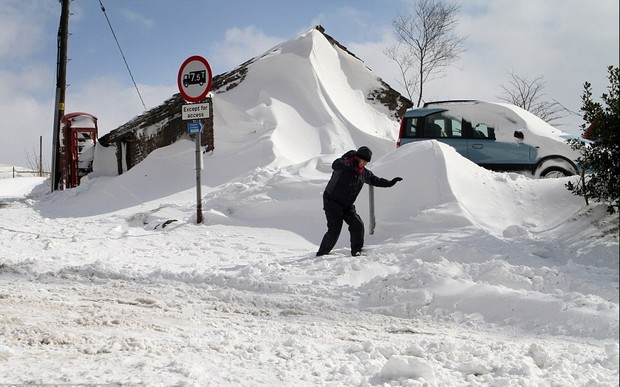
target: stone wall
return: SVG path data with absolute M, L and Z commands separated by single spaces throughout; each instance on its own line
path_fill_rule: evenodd
M 126 124 L 100 138 L 99 144 L 107 147 L 112 146 L 116 148 L 117 169 L 118 174 L 122 174 L 145 159 L 150 153 L 156 149 L 170 145 L 183 138 L 194 139 L 186 131 L 188 121 L 181 120 L 181 106 L 186 102 L 177 94 L 163 104 L 137 117 Z M 213 109 L 211 98 L 207 97 L 201 103 L 209 102 L 209 118 L 201 120 L 204 127 L 201 137 L 201 145 L 211 152 L 214 148 Z

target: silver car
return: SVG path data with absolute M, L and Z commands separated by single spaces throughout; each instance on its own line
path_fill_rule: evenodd
M 463 156 L 483 167 L 498 171 L 527 171 L 537 178 L 544 178 L 570 176 L 578 173 L 578 167 L 575 160 L 579 157 L 579 153 L 571 148 L 567 141 L 573 137 L 585 142 L 589 141 L 557 129 L 525 110 L 511 104 L 486 102 L 474 100 L 427 102 L 423 108 L 409 109 L 402 118 L 397 147 L 412 142 L 433 139 L 451 145 Z

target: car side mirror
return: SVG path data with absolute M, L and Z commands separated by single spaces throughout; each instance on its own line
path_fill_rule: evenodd
M 515 138 L 523 140 L 524 139 L 524 135 L 523 132 L 517 130 L 517 131 L 514 132 L 514 136 Z

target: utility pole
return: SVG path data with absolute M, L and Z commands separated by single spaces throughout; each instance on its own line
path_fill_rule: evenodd
M 67 63 L 68 20 L 69 18 L 69 4 L 70 0 L 58 0 L 62 3 L 60 22 L 58 33 L 57 76 L 56 88 L 55 107 L 53 138 L 52 162 L 51 175 L 51 191 L 59 189 L 59 184 L 61 179 L 60 158 L 60 119 L 64 116 L 65 108 L 66 75 Z
M 43 147 L 42 149 L 43 140 L 43 136 L 40 136 L 39 147 L 39 177 L 42 177 L 43 175 L 43 160 L 42 155 Z

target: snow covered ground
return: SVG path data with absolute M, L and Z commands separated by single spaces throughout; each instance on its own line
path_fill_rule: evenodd
M 215 152 L 204 154 L 203 186 L 204 224 L 196 224 L 194 143 L 186 139 L 151 153 L 146 160 L 120 176 L 107 176 L 102 165 L 77 188 L 50 194 L 47 180 L 38 177 L 0 178 L 0 383 L 109 383 L 152 386 L 317 385 L 396 386 L 617 386 L 619 365 L 618 219 L 596 205 L 587 206 L 563 187 L 567 179 L 536 180 L 514 173 L 495 173 L 476 166 L 445 145 L 432 140 L 395 149 L 393 136 L 397 125 L 365 100 L 364 93 L 374 81 L 353 68 L 364 65 L 333 49 L 312 32 L 282 46 L 254 64 L 241 86 L 214 96 Z M 333 254 L 318 258 L 314 254 L 326 229 L 321 196 L 336 157 L 365 144 L 375 151 L 368 168 L 381 177 L 405 179 L 390 189 L 375 189 L 377 230 L 366 238 L 366 255 L 350 257 L 346 227 Z M 364 189 L 356 205 L 368 228 L 368 189 Z M 276 58 L 285 59 L 298 87 L 288 87 Z
M 197 226 L 192 172 L 193 142 L 183 141 L 154 153 L 124 176 L 93 178 L 77 189 L 48 194 L 47 182 L 39 178 L 0 179 L 0 330 L 0 383 L 113 383 L 155 385 L 446 385 L 498 385 L 613 386 L 618 384 L 618 254 L 617 221 L 598 206 L 587 207 L 563 188 L 564 180 L 533 180 L 519 175 L 492 173 L 467 162 L 450 148 L 435 141 L 405 146 L 368 165 L 378 176 L 403 176 L 405 180 L 391 189 L 376 189 L 377 230 L 367 237 L 367 255 L 349 257 L 346 229 L 334 254 L 316 259 L 314 253 L 325 229 L 320 196 L 328 177 L 326 157 L 280 169 L 259 167 L 241 179 L 214 188 L 205 186 L 205 223 Z M 367 220 L 367 197 L 360 197 L 357 207 Z M 182 186 L 178 193 L 168 194 L 169 185 Z M 210 174 L 209 158 L 207 154 L 205 174 Z

